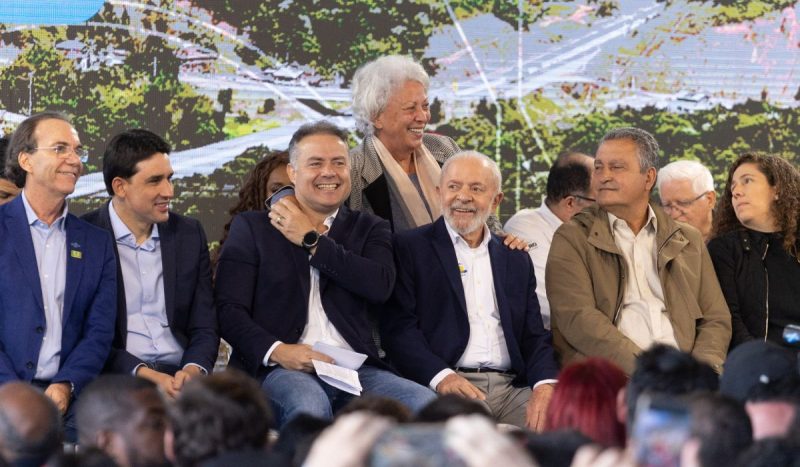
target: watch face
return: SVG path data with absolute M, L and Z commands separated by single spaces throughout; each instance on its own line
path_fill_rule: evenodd
M 320 234 L 315 231 L 311 231 L 304 235 L 302 242 L 303 246 L 307 248 L 315 247 L 319 239 Z

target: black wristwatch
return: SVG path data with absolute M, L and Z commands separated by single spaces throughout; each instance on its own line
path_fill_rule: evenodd
M 311 230 L 304 235 L 301 242 L 301 246 L 308 251 L 317 246 L 320 236 L 320 234 L 315 230 Z

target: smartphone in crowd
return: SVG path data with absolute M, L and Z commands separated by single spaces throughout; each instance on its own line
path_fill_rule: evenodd
M 680 467 L 681 449 L 690 436 L 691 422 L 690 414 L 686 404 L 676 399 L 664 396 L 652 396 L 644 394 L 637 400 L 632 436 L 632 444 L 637 465 L 641 467 Z

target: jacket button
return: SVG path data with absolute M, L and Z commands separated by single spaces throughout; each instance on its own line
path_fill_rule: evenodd
M 31 362 L 27 362 L 26 364 L 26 368 L 29 369 L 29 370 L 34 368 L 34 364 Z
M 38 326 L 37 328 L 36 326 L 36 332 L 41 334 L 42 332 L 43 334 L 43 330 L 44 330 L 42 326 Z

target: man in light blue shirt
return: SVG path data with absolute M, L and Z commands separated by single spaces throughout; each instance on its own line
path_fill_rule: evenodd
M 176 396 L 185 382 L 193 377 L 210 372 L 216 359 L 219 342 L 212 294 L 210 263 L 205 234 L 198 221 L 169 212 L 169 204 L 173 196 L 171 178 L 173 173 L 169 159 L 170 146 L 161 137 L 147 130 L 129 130 L 112 137 L 103 156 L 104 181 L 112 200 L 103 207 L 84 216 L 86 220 L 113 233 L 118 261 L 118 295 L 116 333 L 106 371 L 131 374 L 151 380 L 170 396 Z
M 77 179 L 81 175 L 86 152 L 69 120 L 60 113 L 46 112 L 28 118 L 20 124 L 12 137 L 7 153 L 6 174 L 23 192 L 14 201 L 0 207 L 0 273 L 0 285 L 0 383 L 16 380 L 28 381 L 41 388 L 65 416 L 66 437 L 74 440 L 74 427 L 71 423 L 71 402 L 85 385 L 99 373 L 108 355 L 113 334 L 113 312 L 116 295 L 113 249 L 109 235 L 68 213 L 66 198 L 74 190 Z

